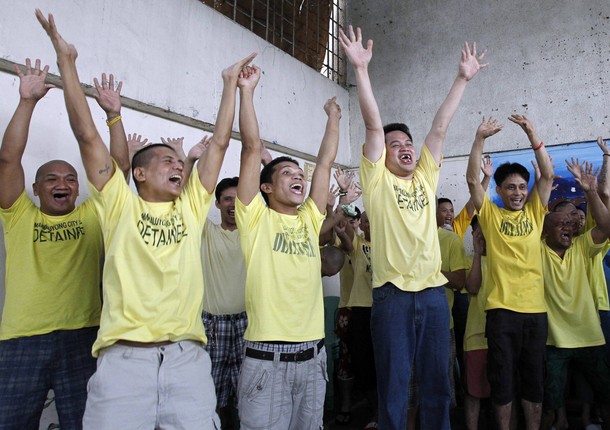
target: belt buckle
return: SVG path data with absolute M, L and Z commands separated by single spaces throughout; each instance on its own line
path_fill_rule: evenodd
M 305 361 L 309 358 L 307 358 L 308 353 L 310 353 L 311 349 L 312 348 L 304 350 L 299 351 L 294 354 L 294 361 L 297 362 L 301 361 Z

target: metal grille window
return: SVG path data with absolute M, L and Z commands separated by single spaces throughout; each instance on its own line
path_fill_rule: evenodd
M 339 51 L 338 28 L 343 25 L 346 0 L 200 0 L 274 45 L 341 85 L 345 85 L 345 64 L 343 53 Z

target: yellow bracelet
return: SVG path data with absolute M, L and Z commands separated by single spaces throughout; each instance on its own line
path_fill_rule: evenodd
M 107 126 L 110 127 L 114 124 L 118 122 L 118 121 L 122 119 L 122 117 L 123 116 L 119 115 L 113 118 L 114 119 L 108 120 L 106 122 Z

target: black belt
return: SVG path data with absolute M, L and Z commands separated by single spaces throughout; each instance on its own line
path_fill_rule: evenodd
M 314 348 L 319 352 L 324 345 L 324 338 L 318 342 L 316 346 L 311 348 L 293 353 L 279 353 L 280 356 L 279 361 L 284 362 L 300 362 L 309 360 L 313 358 L 315 354 Z M 245 356 L 252 358 L 263 360 L 273 361 L 277 352 L 269 351 L 264 351 L 250 348 L 246 348 Z

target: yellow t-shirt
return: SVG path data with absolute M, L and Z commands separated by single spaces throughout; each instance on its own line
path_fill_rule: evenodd
M 610 304 L 608 292 L 603 266 L 603 259 L 604 257 L 610 249 L 610 240 L 607 240 L 604 248 L 601 253 L 595 254 L 592 258 L 587 260 L 587 274 L 594 297 L 597 310 L 610 311 Z M 592 219 L 591 211 L 587 211 L 585 226 L 585 231 L 597 226 L 593 218 Z
M 438 227 L 438 236 L 441 255 L 441 270 L 447 272 L 451 272 L 459 270 L 464 270 L 468 268 L 468 263 L 466 257 L 462 239 L 456 233 L 446 230 L 441 227 Z M 454 291 L 449 288 L 445 288 L 445 293 L 448 301 L 450 318 L 450 329 L 454 329 L 454 322 L 452 313 L 452 309 L 454 302 Z
M 458 236 L 463 239 L 466 232 L 472 220 L 474 215 L 470 217 L 467 210 L 465 206 L 458 214 L 454 219 L 452 224 L 453 230 Z
M 435 194 L 440 170 L 426 146 L 424 146 L 412 180 L 399 179 L 385 167 L 385 147 L 379 160 L 373 163 L 363 156 L 361 160 L 360 175 L 362 186 L 364 203 L 370 222 L 372 247 L 373 287 L 380 287 L 389 281 L 401 290 L 415 292 L 431 287 L 444 285 L 447 281 L 440 272 L 441 260 L 437 234 Z
M 201 317 L 203 296 L 203 278 L 200 253 L 202 232 L 211 201 L 211 195 L 206 192 L 195 168 L 181 194 L 174 202 L 147 202 L 132 192 L 126 183 L 121 171 L 115 166 L 116 172 L 100 192 L 90 185 L 90 190 L 99 215 L 105 242 L 106 256 L 103 281 L 103 295 L 104 301 L 98 338 L 93 346 L 93 355 L 97 356 L 100 349 L 110 346 L 119 340 L 146 342 L 193 340 L 206 343 L 206 339 Z
M 371 247 L 371 243 L 358 235 L 354 235 L 353 244 L 354 249 L 351 255 L 351 260 L 353 263 L 353 269 L 354 273 L 353 280 L 353 284 L 347 307 L 372 307 L 372 275 L 370 255 Z
M 541 252 L 543 265 L 545 298 L 547 306 L 549 332 L 547 344 L 562 348 L 574 348 L 604 345 L 605 341 L 601 328 L 599 316 L 588 283 L 586 271 L 586 260 L 590 259 L 594 254 L 601 252 L 604 244 L 594 245 L 590 230 L 580 236 L 574 238 L 571 246 L 565 252 L 562 260 L 543 240 Z
M 479 220 L 482 230 L 487 242 L 487 254 L 489 281 L 488 297 L 486 310 L 501 308 L 523 313 L 541 313 L 546 311 L 544 300 L 544 294 L 540 253 L 540 240 L 546 209 L 541 203 L 539 196 L 535 194 L 525 205 L 522 211 L 510 211 L 499 207 L 490 201 L 486 194 L 479 215 Z
M 487 299 L 487 291 L 488 273 L 487 260 L 486 256 L 482 256 L 481 260 L 482 282 L 478 294 L 474 295 L 469 295 L 469 303 L 464 338 L 464 351 L 469 351 L 489 348 L 488 347 L 485 334 L 486 318 L 485 308 Z M 472 255 L 470 258 L 470 267 L 472 264 Z
M 203 269 L 205 290 L 203 308 L 207 312 L 217 315 L 235 314 L 245 312 L 245 284 L 246 276 L 245 263 L 240 244 L 238 229 L 232 231 L 223 229 L 221 225 L 217 225 L 208 220 L 205 224 L 203 232 L 201 257 Z
M 303 342 L 324 338 L 324 317 L 323 292 L 321 278 L 321 262 L 318 242 L 319 232 L 324 218 L 310 197 L 299 207 L 297 215 L 285 215 L 270 209 L 264 202 L 262 197 L 259 193 L 247 207 L 236 198 L 236 220 L 241 240 L 242 249 L 246 264 L 246 308 L 248 316 L 248 326 L 244 338 L 251 341 L 278 341 Z
M 103 246 L 101 232 L 93 204 L 89 199 L 68 214 L 57 216 L 46 215 L 31 201 L 24 191 L 9 209 L 0 209 L 0 218 L 3 224 L 6 253 L 5 288 L 5 300 L 0 327 L 0 340 L 44 334 L 59 330 L 70 330 L 99 325 L 101 302 L 101 267 L 103 256 Z

